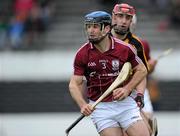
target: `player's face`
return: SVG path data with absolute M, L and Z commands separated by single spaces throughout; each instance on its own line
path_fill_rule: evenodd
M 86 27 L 87 36 L 90 42 L 94 44 L 99 44 L 105 37 L 110 30 L 110 27 L 106 26 L 105 28 L 104 25 L 99 24 L 95 23 L 96 24 L 86 24 L 85 29 Z
M 127 14 L 113 14 L 112 22 L 113 26 L 115 23 L 116 25 L 114 28 L 115 32 L 117 32 L 121 34 L 123 34 L 127 33 L 128 30 L 132 21 L 132 16 Z
M 87 34 L 88 39 L 95 39 L 100 37 L 101 35 L 102 37 L 101 25 L 99 24 L 94 24 L 96 23 L 92 24 L 86 24 L 85 27 Z

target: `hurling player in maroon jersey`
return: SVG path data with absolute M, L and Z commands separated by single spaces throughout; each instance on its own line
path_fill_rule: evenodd
M 154 108 L 152 104 L 153 101 L 158 99 L 159 97 L 159 90 L 157 86 L 157 81 L 153 79 L 150 75 L 154 70 L 156 66 L 157 62 L 157 60 L 153 58 L 152 57 L 150 53 L 151 53 L 150 46 L 147 40 L 143 39 L 141 39 L 142 44 L 143 44 L 145 55 L 147 59 L 149 68 L 147 79 L 147 88 L 145 89 L 144 96 L 144 105 L 145 105 L 142 109 L 146 115 L 148 119 L 149 124 L 152 130 L 153 130 L 154 136 L 157 136 L 158 132 L 158 125 L 156 117 L 154 115 Z M 130 24 L 130 29 L 131 33 L 135 33 L 134 32 L 136 28 L 137 22 L 137 17 L 135 14 L 132 19 L 131 26 Z M 153 91 L 151 90 L 152 86 L 154 87 Z
M 129 45 L 122 41 L 112 37 L 110 34 L 111 28 L 111 15 L 103 11 L 95 11 L 86 15 L 84 19 L 85 23 L 85 29 L 87 34 L 88 40 L 77 52 L 74 61 L 74 72 L 70 80 L 69 87 L 70 93 L 72 97 L 80 108 L 81 113 L 87 116 L 91 115 L 90 116 L 100 136 L 122 136 L 123 134 L 122 130 L 126 130 L 129 136 L 149 136 L 148 130 L 140 114 L 139 109 L 136 103 L 133 98 L 129 96 L 134 89 L 147 75 L 147 71 L 143 63 L 137 55 L 135 50 Z M 101 102 L 97 105 L 95 109 L 92 108 L 92 104 L 101 96 L 117 77 L 124 63 L 130 62 L 132 66 L 133 70 L 133 74 L 128 82 L 122 86 L 116 89 L 107 97 Z M 85 76 L 86 82 L 87 90 L 86 94 L 88 101 L 84 97 L 83 82 Z
M 121 3 L 123 4 L 116 4 L 113 9 L 112 14 L 112 24 L 116 26 L 112 29 L 112 35 L 117 38 L 120 39 L 129 44 L 136 50 L 137 54 L 139 57 L 143 62 L 147 69 L 148 69 L 148 66 L 142 43 L 141 42 L 138 37 L 131 33 L 130 30 L 130 23 L 131 25 L 133 15 L 135 15 L 135 9 L 131 6 L 125 3 Z M 136 87 L 137 97 L 139 99 L 136 99 L 137 103 L 141 109 L 142 108 L 144 107 L 144 91 L 146 87 L 146 78 L 144 78 L 140 84 Z
M 149 65 L 152 64 L 153 62 L 152 58 L 150 61 L 150 57 L 147 51 L 148 51 L 148 49 L 142 40 L 135 35 L 131 30 L 134 29 L 133 23 L 134 23 L 136 18 L 134 18 L 136 14 L 135 15 L 135 11 L 134 7 L 130 6 L 131 5 L 124 3 L 120 3 L 122 4 L 116 4 L 113 9 L 112 14 L 112 24 L 115 25 L 117 25 L 113 28 L 112 32 L 113 36 L 124 41 L 124 42 L 128 43 L 133 47 L 135 48 L 140 59 L 142 60 L 146 67 L 148 71 L 153 70 L 153 66 L 155 65 Z M 148 118 L 151 118 L 151 114 L 153 110 L 149 95 L 149 94 L 146 88 L 147 84 L 147 80 L 145 77 L 144 80 L 136 87 L 136 91 L 134 91 L 131 95 L 136 101 L 140 108 L 141 110 L 142 108 L 143 113 L 145 113 Z

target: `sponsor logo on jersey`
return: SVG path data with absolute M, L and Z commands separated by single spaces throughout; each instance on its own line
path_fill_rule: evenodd
M 88 65 L 88 67 L 92 67 L 96 66 L 96 63 L 94 62 L 89 62 Z
M 112 60 L 112 70 L 116 71 L 119 70 L 119 60 Z

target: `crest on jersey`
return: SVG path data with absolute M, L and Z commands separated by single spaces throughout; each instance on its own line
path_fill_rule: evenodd
M 112 60 L 112 69 L 115 71 L 119 70 L 119 60 Z

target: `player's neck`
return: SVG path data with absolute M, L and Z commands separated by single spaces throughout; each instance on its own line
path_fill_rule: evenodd
M 95 46 L 100 52 L 104 52 L 108 51 L 111 45 L 111 41 L 107 35 L 99 44 L 95 44 Z

